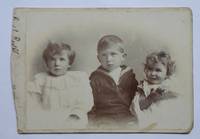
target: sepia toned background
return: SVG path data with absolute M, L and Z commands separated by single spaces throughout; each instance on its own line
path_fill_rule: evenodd
M 25 31 L 26 53 L 27 81 L 33 80 L 33 78 L 36 73 L 45 71 L 45 64 L 42 58 L 42 53 L 49 41 L 58 42 L 63 42 L 69 44 L 76 52 L 76 56 L 74 64 L 72 66 L 71 70 L 79 70 L 87 72 L 89 76 L 99 65 L 99 63 L 96 57 L 97 52 L 96 51 L 97 43 L 100 38 L 105 35 L 112 34 L 116 35 L 123 39 L 126 47 L 127 57 L 125 64 L 133 68 L 138 82 L 144 78 L 143 68 L 144 69 L 145 56 L 152 52 L 163 50 L 168 51 L 171 55 L 172 59 L 176 62 L 177 68 L 176 72 L 172 81 L 174 91 L 178 92 L 182 97 L 183 108 L 178 109 L 177 116 L 178 118 L 180 113 L 184 114 L 182 115 L 183 122 L 181 128 L 188 129 L 192 126 L 193 114 L 192 63 L 192 14 L 190 9 L 186 8 L 164 8 L 144 9 L 139 9 L 34 9 L 30 9 L 25 12 L 25 25 L 26 23 Z M 32 98 L 27 100 L 27 117 L 30 128 L 38 128 L 42 120 L 40 122 L 41 117 L 36 117 L 36 113 L 41 113 L 41 111 L 34 111 L 37 107 Z M 173 123 L 170 118 L 166 122 Z M 169 112 L 171 109 L 169 104 L 169 106 Z M 174 128 L 172 124 L 170 128 Z
M 199 17 L 200 8 L 199 6 L 200 4 L 198 0 L 190 0 L 192 1 L 184 0 L 172 0 L 166 1 L 144 0 L 139 1 L 135 0 L 126 0 L 122 1 L 118 0 L 114 0 L 106 1 L 108 0 L 96 1 L 83 0 L 71 1 L 54 0 L 48 1 L 43 1 L 39 0 L 31 1 L 21 1 L 13 0 L 11 1 L 0 1 L 0 11 L 1 22 L 0 35 L 0 45 L 1 43 L 0 52 L 0 62 L 2 66 L 0 68 L 0 81 L 1 85 L 0 90 L 0 107 L 1 105 L 0 112 L 1 116 L 0 121 L 1 122 L 0 129 L 0 138 L 14 138 L 18 139 L 25 138 L 34 138 L 36 137 L 42 139 L 54 139 L 55 137 L 60 139 L 73 138 L 92 138 L 94 137 L 98 139 L 103 138 L 111 138 L 115 139 L 124 138 L 141 138 L 143 139 L 150 138 L 154 139 L 155 137 L 178 139 L 182 138 L 195 139 L 200 135 L 200 126 L 199 122 L 200 96 L 198 92 L 200 88 L 199 83 L 200 79 L 199 72 L 200 68 L 198 60 L 199 58 L 199 46 L 200 16 Z M 54 134 L 56 135 L 48 134 L 39 134 L 25 135 L 21 135 L 16 132 L 16 114 L 14 104 L 12 88 L 11 82 L 10 63 L 10 56 L 11 50 L 10 46 L 12 22 L 13 7 L 190 7 L 193 12 L 193 46 L 193 62 L 194 92 L 194 127 L 191 133 L 186 135 L 174 134 L 61 134 Z M 28 78 L 32 78 L 33 73 L 28 76 Z
M 82 9 L 70 9 L 66 10 L 62 9 L 47 10 L 38 10 L 27 12 L 26 27 L 26 39 L 28 62 L 27 60 L 28 76 L 30 79 L 37 73 L 45 70 L 45 68 L 42 57 L 42 51 L 46 48 L 48 41 L 64 42 L 72 46 L 72 47 L 76 52 L 76 58 L 71 70 L 81 70 L 85 71 L 89 74 L 96 69 L 99 65 L 96 55 L 96 49 L 98 40 L 104 35 L 113 34 L 118 36 L 124 40 L 128 57 L 125 63 L 133 68 L 139 80 L 143 78 L 143 63 L 144 65 L 146 55 L 154 51 L 165 50 L 169 52 L 177 64 L 177 76 L 181 77 L 184 81 L 188 80 L 188 84 L 192 83 L 187 79 L 191 79 L 192 63 L 192 22 L 191 11 L 188 9 L 123 9 Z

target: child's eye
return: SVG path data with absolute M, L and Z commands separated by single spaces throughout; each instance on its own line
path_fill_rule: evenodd
M 60 58 L 60 61 L 65 61 L 65 58 Z
M 161 69 L 157 69 L 154 71 L 158 72 L 161 72 Z
M 107 56 L 105 55 L 107 54 L 102 54 L 103 57 Z
M 153 71 L 153 68 L 149 67 L 148 69 L 149 71 Z
M 117 55 L 117 53 L 111 53 L 112 57 L 113 56 Z
M 50 56 L 49 61 L 55 61 L 55 58 L 51 57 Z

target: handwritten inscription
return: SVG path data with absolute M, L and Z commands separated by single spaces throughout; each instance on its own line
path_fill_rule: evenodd
M 16 47 L 15 42 L 16 41 L 12 40 L 12 51 L 17 54 L 19 54 L 19 50 L 17 46 Z
M 13 16 L 13 21 L 20 21 L 19 17 L 15 16 Z
M 11 45 L 12 45 L 12 52 L 18 55 L 20 54 L 19 50 L 20 51 L 18 46 L 18 42 L 20 42 L 21 38 L 20 39 L 19 33 L 20 33 L 17 27 L 18 22 L 19 24 L 20 18 L 16 16 L 13 16 L 13 24 L 12 29 L 13 33 Z

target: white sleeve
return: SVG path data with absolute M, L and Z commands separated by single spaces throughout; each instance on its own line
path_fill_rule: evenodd
M 139 100 L 139 94 L 137 91 L 136 94 L 132 102 L 132 106 L 131 104 L 133 111 L 134 109 L 138 117 L 139 115 L 139 114 L 141 110 L 140 111 Z
M 45 78 L 45 73 L 39 73 L 34 76 L 34 80 L 30 82 L 28 82 L 28 91 L 34 93 L 42 94 L 42 87 L 44 86 Z
M 85 115 L 90 111 L 92 107 L 94 102 L 93 101 L 92 89 L 91 89 L 88 76 L 86 73 L 82 73 L 81 71 L 80 76 L 80 81 L 77 86 L 77 89 L 81 91 L 78 91 L 77 95 L 76 100 L 74 103 L 73 107 L 71 111 L 71 114 L 75 114 L 79 116 L 81 116 Z

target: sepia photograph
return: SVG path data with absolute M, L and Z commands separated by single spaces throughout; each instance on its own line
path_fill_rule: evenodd
M 175 8 L 16 8 L 13 10 L 12 37 L 11 71 L 13 95 L 17 121 L 17 129 L 18 133 L 131 133 L 189 133 L 193 127 L 193 66 L 192 53 L 193 49 L 192 20 L 192 11 L 188 8 L 179 7 Z

